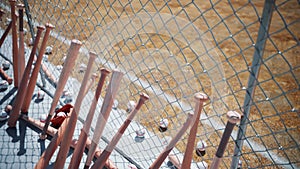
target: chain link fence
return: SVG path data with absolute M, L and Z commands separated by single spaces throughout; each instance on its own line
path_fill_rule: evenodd
M 240 159 L 244 168 L 300 168 L 300 128 L 299 124 L 300 116 L 300 60 L 299 49 L 300 5 L 298 0 L 234 1 L 180 1 L 174 0 L 164 1 L 138 0 L 123 1 L 117 0 L 89 1 L 81 0 L 69 1 L 65 0 L 45 1 L 25 1 L 28 25 L 26 25 L 28 31 L 26 38 L 28 43 L 36 31 L 36 26 L 49 22 L 56 26 L 47 44 L 53 48 L 52 53 L 45 56 L 48 68 L 59 78 L 59 70 L 63 64 L 65 55 L 72 39 L 78 39 L 84 43 L 71 76 L 81 82 L 83 75 L 82 71 L 87 63 L 89 50 L 98 54 L 93 70 L 99 74 L 100 68 L 119 69 L 125 73 L 114 107 L 120 110 L 116 116 L 111 116 L 102 139 L 108 142 L 122 123 L 122 117 L 127 115 L 126 106 L 130 100 L 138 101 L 140 91 L 147 93 L 151 98 L 137 115 L 129 129 L 118 144 L 116 151 L 132 163 L 143 168 L 148 168 L 164 147 L 166 142 L 175 135 L 187 117 L 187 112 L 193 111 L 195 105 L 193 97 L 196 92 L 203 92 L 209 96 L 209 100 L 205 105 L 202 113 L 196 141 L 204 140 L 207 144 L 206 155 L 202 157 L 193 154 L 193 163 L 204 161 L 211 164 L 226 124 L 226 111 L 234 110 L 244 115 L 241 123 L 234 129 L 220 168 L 236 168 Z M 147 137 L 142 143 L 135 143 L 135 130 L 145 128 L 151 137 Z M 184 153 L 188 135 L 188 131 L 176 146 L 175 155 L 179 156 Z M 165 133 L 158 130 L 160 119 L 169 119 L 168 129 Z M 68 84 L 67 88 L 75 93 L 79 90 L 79 86 Z M 1 8 L 9 9 L 9 2 L 1 2 Z M 80 113 L 79 120 L 84 123 L 86 114 Z M 1 54 L 4 56 L 11 52 L 1 48 Z M 90 104 L 83 104 L 82 109 L 88 109 Z M 40 85 L 47 89 L 46 83 L 40 82 Z M 114 161 L 119 164 L 126 161 Z M 92 98 L 86 98 L 91 102 Z M 91 90 L 95 89 L 95 84 Z

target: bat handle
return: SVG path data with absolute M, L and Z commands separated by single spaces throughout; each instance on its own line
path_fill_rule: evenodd
M 227 123 L 223 134 L 221 140 L 214 158 L 210 168 L 212 169 L 216 169 L 219 168 L 220 163 L 226 148 L 228 142 L 234 127 L 241 119 L 241 115 L 238 113 L 234 111 L 230 111 L 226 113 L 228 121 Z

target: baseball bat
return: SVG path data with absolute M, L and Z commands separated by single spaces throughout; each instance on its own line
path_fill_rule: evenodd
M 139 101 L 135 108 L 136 109 L 133 109 L 119 129 L 112 139 L 103 151 L 99 157 L 91 168 L 92 169 L 96 169 L 103 168 L 105 165 L 105 163 L 109 157 L 111 153 L 119 141 L 125 131 L 129 125 L 136 114 L 140 109 L 143 104 L 149 99 L 149 96 L 141 92 Z
M 195 112 L 195 116 L 194 120 L 195 120 L 190 130 L 187 144 L 181 168 L 190 168 L 191 164 L 194 147 L 197 133 L 197 130 L 200 118 L 202 107 L 203 109 L 203 103 L 208 100 L 208 96 L 206 94 L 202 93 L 196 93 L 194 96 L 195 102 L 196 100 Z
M 22 119 L 41 130 L 44 128 L 44 123 L 43 123 L 38 120 L 34 120 L 36 119 L 26 116 L 21 116 Z M 53 137 L 54 137 L 57 132 L 57 129 L 53 128 L 54 127 L 49 126 L 47 130 L 47 134 L 48 134 Z M 108 160 L 106 164 L 106 167 L 109 169 L 116 169 L 116 167 L 114 163 L 110 160 Z M 72 148 L 76 149 L 77 145 L 78 144 L 76 139 L 74 139 L 73 141 L 72 139 L 71 146 Z M 88 150 L 91 144 L 91 140 L 88 138 L 85 145 L 85 146 Z M 96 150 L 95 157 L 98 158 L 99 158 L 101 152 L 102 152 L 99 148 Z
M 79 40 L 72 40 L 71 45 L 68 52 L 66 61 L 62 70 L 59 80 L 57 84 L 56 90 L 54 94 L 53 101 L 52 101 L 48 116 L 47 117 L 45 124 L 45 126 L 41 134 L 41 139 L 45 139 L 46 138 L 46 134 L 47 128 L 54 113 L 54 111 L 56 107 L 60 97 L 62 93 L 69 76 L 75 64 L 79 51 L 80 48 L 82 44 Z M 40 52 L 40 53 L 42 56 L 44 52 Z
M 61 73 L 53 99 L 48 116 L 47 117 L 45 124 L 40 137 L 42 140 L 46 139 L 46 133 L 50 123 L 50 121 L 54 113 L 55 109 L 63 90 L 68 78 L 71 71 L 75 64 L 75 59 L 76 61 L 79 51 L 79 50 L 82 44 L 80 41 L 76 40 L 72 40 L 71 45 L 68 51 L 67 58 Z M 68 122 L 69 118 L 66 118 L 62 124 L 58 131 L 52 139 L 46 150 L 43 153 L 35 167 L 37 169 L 42 169 L 47 167 L 49 162 L 61 140 L 61 137 L 57 137 L 62 135 L 62 131 L 65 131 L 62 129 L 66 128 L 67 120 Z M 72 109 L 69 114 L 72 115 Z
M 18 61 L 18 41 L 17 43 L 18 38 L 17 33 L 16 22 L 17 18 L 15 14 L 15 10 L 16 0 L 10 0 L 11 11 L 12 25 L 12 48 L 13 66 L 13 70 L 14 86 L 17 87 L 18 87 L 19 82 L 18 75 L 18 66 L 19 68 Z
M 79 92 L 74 106 L 73 111 L 68 121 L 69 123 L 66 124 L 66 132 L 61 132 L 63 133 L 60 148 L 58 154 L 56 158 L 56 161 L 54 165 L 54 169 L 60 169 L 64 167 L 65 161 L 67 156 L 74 132 L 76 125 L 77 120 L 80 109 L 81 104 L 84 97 L 84 95 L 87 85 L 86 81 L 87 82 L 91 75 L 93 62 L 95 61 L 96 55 L 94 52 L 90 52 L 89 55 L 90 57 L 88 63 L 87 69 L 83 78 Z
M 0 69 L 0 76 L 10 84 L 12 84 L 13 80 L 12 77 L 10 77 L 1 67 Z
M 87 158 L 85 164 L 85 168 L 90 166 L 92 159 L 94 156 L 95 150 L 97 146 L 103 131 L 106 123 L 108 119 L 110 113 L 112 109 L 113 102 L 116 96 L 118 88 L 119 88 L 121 80 L 123 76 L 123 73 L 117 70 L 114 70 L 112 74 L 112 76 L 107 89 L 106 92 L 102 106 L 97 121 L 94 134 L 93 137 L 91 147 L 89 150 Z
M 35 60 L 35 65 L 31 73 L 31 76 L 29 80 L 27 89 L 25 93 L 26 98 L 32 98 L 32 94 L 33 95 L 37 80 L 39 71 L 41 64 L 43 55 L 42 54 L 45 50 L 46 46 L 50 33 L 50 31 L 55 27 L 51 24 L 48 23 L 45 25 L 46 29 L 41 45 L 39 53 L 37 59 L 35 58 L 35 53 L 31 53 L 34 57 L 33 59 Z M 21 108 L 21 112 L 27 112 L 28 110 L 30 105 L 31 99 L 25 99 L 23 103 Z M 34 45 L 38 45 L 35 41 Z
M 19 112 L 21 107 L 24 102 L 24 100 L 28 100 L 30 101 L 32 99 L 25 99 L 27 88 L 28 90 L 28 81 L 30 74 L 32 65 L 35 55 L 36 50 L 42 33 L 45 28 L 41 26 L 39 26 L 38 25 L 37 30 L 38 28 L 37 35 L 34 46 L 32 50 L 29 58 L 27 64 L 24 74 L 21 80 L 21 84 L 22 84 L 19 88 L 14 102 L 12 108 L 9 119 L 8 120 L 8 124 L 10 127 L 14 127 L 16 124 L 16 122 L 19 117 Z M 30 96 L 29 98 L 31 98 Z
M 176 144 L 183 135 L 188 128 L 191 124 L 194 118 L 194 114 L 190 112 L 188 113 L 188 117 L 186 121 L 178 132 L 175 136 L 169 143 L 163 151 L 151 165 L 149 168 L 150 169 L 158 169 L 175 146 Z
M 77 145 L 74 151 L 72 156 L 71 161 L 68 168 L 70 169 L 77 168 L 79 167 L 81 158 L 82 158 L 84 150 L 92 122 L 97 104 L 106 78 L 110 72 L 108 69 L 102 68 L 101 71 L 101 76 L 98 83 L 93 100 L 92 102 L 87 116 L 83 127 L 80 134 Z
M 223 134 L 221 140 L 214 158 L 210 168 L 213 169 L 217 169 L 219 166 L 224 153 L 228 142 L 234 127 L 240 120 L 241 119 L 241 115 L 238 113 L 234 111 L 230 111 L 226 113 L 228 121 L 227 123 Z
M 24 5 L 22 4 L 18 4 L 17 7 L 18 7 L 19 19 L 19 43 L 18 60 L 18 75 L 19 83 L 18 85 L 22 84 L 23 85 L 20 80 L 21 80 L 24 72 L 25 66 L 25 54 L 24 35 L 23 21 L 24 11 Z

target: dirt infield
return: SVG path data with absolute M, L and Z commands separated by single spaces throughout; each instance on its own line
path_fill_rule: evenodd
M 139 91 L 148 93 L 151 99 L 136 120 L 153 132 L 162 135 L 156 128 L 159 118 L 169 118 L 171 122 L 167 135 L 173 136 L 182 124 L 187 115 L 184 108 L 174 102 L 166 102 L 163 94 L 152 92 L 157 89 L 177 100 L 193 105 L 193 93 L 201 91 L 210 96 L 210 101 L 204 108 L 204 114 L 209 119 L 202 119 L 203 124 L 199 128 L 198 137 L 208 142 L 207 156 L 202 159 L 194 155 L 194 161 L 206 160 L 210 164 L 222 134 L 218 129 L 211 125 L 209 121 L 215 121 L 222 124 L 226 122 L 224 114 L 229 110 L 235 110 L 241 113 L 241 109 L 246 93 L 244 89 L 247 85 L 249 74 L 248 68 L 252 66 L 252 59 L 255 49 L 253 45 L 256 41 L 260 24 L 258 16 L 262 16 L 263 1 L 249 2 L 245 0 L 230 3 L 223 1 L 218 1 L 213 5 L 208 1 L 190 3 L 184 2 L 171 1 L 166 4 L 159 1 L 140 1 L 132 2 L 114 1 L 111 5 L 109 1 L 79 1 L 72 3 L 63 0 L 53 2 L 43 1 L 39 2 L 30 1 L 31 13 L 35 21 L 42 24 L 49 22 L 57 26 L 48 44 L 54 46 L 53 54 L 48 58 L 51 63 L 58 65 L 63 64 L 63 58 L 68 48 L 66 41 L 75 38 L 81 40 L 84 44 L 84 48 L 96 51 L 101 59 L 93 70 L 104 66 L 110 68 L 112 64 L 126 72 L 118 98 L 120 107 L 126 109 L 126 105 L 129 99 L 137 100 Z M 258 78 L 259 84 L 256 90 L 254 101 L 249 119 L 252 125 L 248 127 L 246 137 L 263 146 L 283 158 L 288 158 L 291 163 L 299 162 L 300 151 L 297 144 L 300 140 L 299 112 L 300 106 L 300 92 L 299 87 L 300 73 L 299 22 L 292 23 L 300 19 L 300 8 L 297 0 L 292 0 L 283 4 L 276 2 L 279 8 L 274 11 L 269 33 L 271 38 L 267 40 L 263 57 L 264 61 Z M 265 167 L 273 164 L 269 159 L 245 146 L 242 162 L 252 168 L 260 167 L 271 168 L 277 168 L 277 166 Z M 229 165 L 235 143 L 231 139 L 223 165 Z M 184 151 L 187 138 L 186 134 L 182 141 L 177 144 L 177 148 Z M 77 69 L 81 63 L 87 63 L 87 58 L 82 53 L 77 61 Z M 75 69 L 72 76 L 82 80 L 83 74 Z M 172 20 L 168 23 L 161 23 L 160 18 L 167 20 L 170 16 L 175 16 L 179 19 Z M 132 81 L 131 77 L 136 77 L 140 80 L 144 81 L 146 85 L 137 84 L 137 80 Z M 150 14 L 153 20 L 148 25 L 144 22 Z M 154 26 L 161 28 L 159 32 L 152 32 Z M 217 67 L 221 67 L 222 71 L 218 72 Z M 161 13 L 161 18 L 154 14 Z M 287 147 L 284 152 L 280 147 Z M 27 40 L 31 35 L 27 34 Z M 284 23 L 281 18 L 286 19 Z

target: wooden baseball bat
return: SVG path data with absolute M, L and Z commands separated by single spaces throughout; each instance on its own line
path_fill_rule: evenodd
M 69 118 L 68 122 L 70 122 L 66 124 L 66 130 L 64 131 L 63 132 L 61 144 L 58 154 L 56 158 L 56 161 L 54 165 L 54 169 L 59 169 L 64 168 L 65 161 L 67 156 L 74 132 L 79 112 L 80 112 L 80 108 L 84 95 L 86 89 L 87 83 L 86 83 L 90 77 L 92 73 L 92 68 L 93 62 L 94 62 L 97 55 L 93 52 L 90 52 L 89 55 L 90 56 L 85 74 L 83 79 L 81 85 L 73 110 L 73 112 Z
M 195 120 L 190 130 L 188 139 L 188 143 L 187 143 L 185 152 L 181 168 L 185 169 L 185 168 L 189 169 L 191 165 L 192 157 L 197 133 L 197 130 L 200 118 L 202 107 L 203 109 L 203 103 L 208 100 L 208 96 L 206 94 L 202 93 L 196 93 L 194 96 L 195 102 L 196 100 L 195 113 Z
M 109 157 L 111 153 L 119 141 L 125 131 L 131 122 L 134 117 L 141 107 L 149 98 L 149 96 L 141 92 L 139 101 L 134 110 L 131 111 L 131 112 L 128 116 L 125 121 L 121 126 L 118 131 L 114 136 L 107 146 L 106 146 L 105 150 L 101 153 L 100 157 L 99 157 L 91 168 L 92 169 L 96 169 L 103 168 L 105 165 L 105 163 Z
M 111 112 L 113 103 L 117 93 L 117 91 L 120 85 L 120 82 L 123 76 L 123 73 L 117 70 L 114 70 L 106 92 L 102 106 L 97 121 L 94 134 L 93 137 L 91 147 L 89 150 L 87 158 L 85 164 L 85 168 L 90 166 L 92 159 L 95 153 L 95 150 L 97 146 L 103 131 L 106 123 L 108 119 L 110 112 Z
M 18 66 L 19 68 L 18 61 L 18 38 L 17 33 L 16 22 L 17 18 L 15 14 L 15 10 L 16 0 L 10 0 L 11 11 L 12 25 L 12 50 L 13 66 L 13 70 L 14 86 L 17 87 L 18 87 L 19 82 L 18 75 Z
M 158 169 L 175 146 L 175 145 L 183 135 L 188 128 L 191 124 L 194 118 L 194 114 L 190 112 L 188 113 L 188 117 L 186 121 L 178 132 L 175 136 L 166 147 L 163 151 L 158 157 L 151 165 L 149 168 L 150 169 Z
M 24 72 L 25 66 L 25 54 L 24 35 L 23 21 L 24 9 L 24 5 L 22 4 L 18 4 L 17 7 L 18 7 L 19 17 L 19 43 L 18 60 L 18 75 L 19 83 L 18 85 L 22 84 L 23 85 L 20 80 L 21 80 Z
M 79 51 L 79 50 L 82 44 L 80 41 L 76 40 L 72 40 L 71 45 L 68 52 L 66 61 L 62 70 L 57 86 L 53 99 L 48 116 L 47 117 L 45 124 L 40 137 L 42 140 L 46 139 L 46 133 L 50 123 L 50 121 L 54 113 L 57 104 L 62 93 L 70 73 L 75 64 L 75 59 L 76 61 Z M 47 167 L 49 163 L 49 162 L 61 140 L 61 139 L 62 138 L 57 136 L 61 136 L 63 131 L 65 131 L 66 125 L 68 122 L 69 118 L 66 118 L 59 129 L 55 136 L 52 139 L 50 143 L 47 148 L 42 155 L 39 160 L 35 167 L 37 169 L 42 169 Z M 69 114 L 72 115 L 72 109 Z
M 227 115 L 228 121 L 227 123 L 223 134 L 221 140 L 214 158 L 210 168 L 213 169 L 217 169 L 219 166 L 224 153 L 228 142 L 234 127 L 241 119 L 241 115 L 238 113 L 234 111 L 230 111 L 226 113 L 228 114 Z
M 97 104 L 106 78 L 110 72 L 108 69 L 102 68 L 101 71 L 101 76 L 98 83 L 93 100 L 92 102 L 87 116 L 83 127 L 80 134 L 77 145 L 74 151 L 72 156 L 71 161 L 68 168 L 70 169 L 77 168 L 79 167 L 81 159 L 83 155 L 84 150 L 92 122 Z
M 47 128 L 53 115 L 58 102 L 60 97 L 62 93 L 69 76 L 75 64 L 79 51 L 80 48 L 82 44 L 79 40 L 72 40 L 71 45 L 68 52 L 66 61 L 62 70 L 59 80 L 57 84 L 56 90 L 54 94 L 53 100 L 45 123 L 45 126 L 41 134 L 41 139 L 45 139 L 46 138 L 46 134 Z M 44 52 L 40 52 L 41 56 Z
M 21 118 L 35 127 L 36 127 L 41 130 L 44 128 L 44 123 L 43 123 L 38 120 L 36 120 L 30 117 L 26 116 L 21 116 Z M 57 129 L 53 128 L 54 127 L 49 126 L 47 130 L 47 134 L 48 134 L 53 137 L 54 137 L 57 132 Z M 110 160 L 107 160 L 106 164 L 106 168 L 111 169 L 116 169 L 116 167 L 114 163 Z M 73 141 L 72 139 L 71 147 L 75 149 L 77 148 L 78 143 L 76 139 L 74 139 Z M 85 146 L 88 150 L 91 144 L 91 140 L 88 138 L 86 141 L 86 142 Z M 101 152 L 102 152 L 98 147 L 97 151 L 96 149 L 95 158 L 99 158 Z
M 24 99 L 29 101 L 32 99 L 25 99 L 27 88 L 28 90 L 28 81 L 30 74 L 32 65 L 35 55 L 36 50 L 42 33 L 45 28 L 41 26 L 38 26 L 37 28 L 38 30 L 37 35 L 34 46 L 32 50 L 29 58 L 27 64 L 24 74 L 21 80 L 21 84 L 16 95 L 15 101 L 14 101 L 11 112 L 10 111 L 10 116 L 8 120 L 8 126 L 13 127 L 15 127 L 17 119 L 19 118 L 19 114 L 21 107 L 24 102 Z M 31 97 L 32 96 L 28 97 L 31 98 Z
M 1 67 L 0 69 L 0 76 L 10 84 L 12 84 L 13 80 Z

